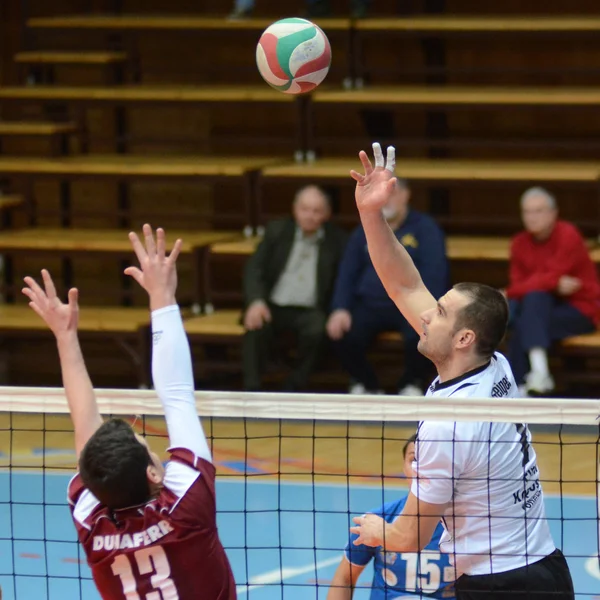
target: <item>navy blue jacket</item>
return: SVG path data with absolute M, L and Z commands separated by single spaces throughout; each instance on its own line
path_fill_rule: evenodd
M 339 268 L 332 301 L 332 310 L 341 309 L 352 310 L 356 304 L 363 304 L 376 308 L 390 307 L 394 305 L 384 288 L 373 266 L 368 252 L 366 238 L 363 228 L 359 226 L 353 232 L 348 242 Z M 449 288 L 449 269 L 446 255 L 444 234 L 433 218 L 426 214 L 410 209 L 404 223 L 395 231 L 395 235 L 409 253 L 421 275 L 425 285 L 436 299 L 442 296 Z

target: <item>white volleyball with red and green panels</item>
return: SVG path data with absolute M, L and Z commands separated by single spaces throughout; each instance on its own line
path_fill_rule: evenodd
M 271 24 L 263 33 L 257 46 L 256 59 L 259 72 L 266 82 L 274 88 L 284 93 L 293 94 L 301 94 L 314 90 L 325 78 L 331 65 L 331 48 L 328 38 L 318 26 L 307 20 L 299 18 L 286 18 Z

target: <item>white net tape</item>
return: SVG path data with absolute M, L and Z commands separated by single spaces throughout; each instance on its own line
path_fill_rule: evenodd
M 573 399 L 455 398 L 449 399 L 388 396 L 384 395 L 362 396 L 337 395 L 227 392 L 196 392 L 196 402 L 199 415 L 208 417 L 266 419 L 372 421 L 468 421 L 517 422 L 548 424 L 598 425 L 600 416 L 600 400 Z M 0 411 L 31 413 L 69 413 L 63 388 L 36 388 L 0 387 Z M 163 415 L 163 410 L 155 392 L 151 390 L 96 389 L 98 403 L 102 414 L 123 415 Z

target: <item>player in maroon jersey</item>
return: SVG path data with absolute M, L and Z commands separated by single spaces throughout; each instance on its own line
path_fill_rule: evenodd
M 182 242 L 177 240 L 170 255 L 165 255 L 165 232 L 158 228 L 155 241 L 150 225 L 144 225 L 145 247 L 133 232 L 129 235 L 141 268 L 131 267 L 126 270 L 149 294 L 153 335 L 152 373 L 155 387 L 164 408 L 170 443 L 170 459 L 165 469 L 143 439 L 122 419 L 102 421 L 78 341 L 78 293 L 76 289 L 69 290 L 67 305 L 60 301 L 49 273 L 42 270 L 43 288 L 30 277 L 25 278 L 24 294 L 29 298 L 31 307 L 42 317 L 56 337 L 64 385 L 75 432 L 75 444 L 80 470 L 69 484 L 68 496 L 79 539 L 84 548 L 97 588 L 105 600 L 235 600 L 236 590 L 231 569 L 217 532 L 215 497 L 215 472 L 206 438 L 196 412 L 190 349 L 175 297 L 177 284 L 176 261 Z

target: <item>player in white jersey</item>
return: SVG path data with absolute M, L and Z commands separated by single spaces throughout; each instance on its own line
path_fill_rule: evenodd
M 456 571 L 456 596 L 458 600 L 539 600 L 543 599 L 570 600 L 574 598 L 571 576 L 564 556 L 554 545 L 545 516 L 543 497 L 536 457 L 527 425 L 484 422 L 428 422 L 419 424 L 414 469 L 417 475 L 402 514 L 391 524 L 372 514 L 355 517 L 352 532 L 360 535 L 354 544 L 384 547 L 385 551 L 418 552 L 428 544 L 440 518 L 446 528 L 439 545 L 441 550 L 450 554 Z M 379 144 L 374 144 L 375 169 L 365 152 L 359 154 L 366 174 L 351 173 L 357 183 L 355 195 L 371 258 L 383 285 L 402 313 L 420 335 L 419 350 L 435 364 L 438 374 L 426 395 L 442 397 L 515 397 L 518 390 L 508 362 L 496 349 L 506 333 L 508 306 L 502 294 L 489 286 L 471 283 L 458 284 L 437 301 L 428 291 L 410 257 L 388 226 L 382 213 L 395 185 L 395 150 L 388 147 L 386 165 Z

